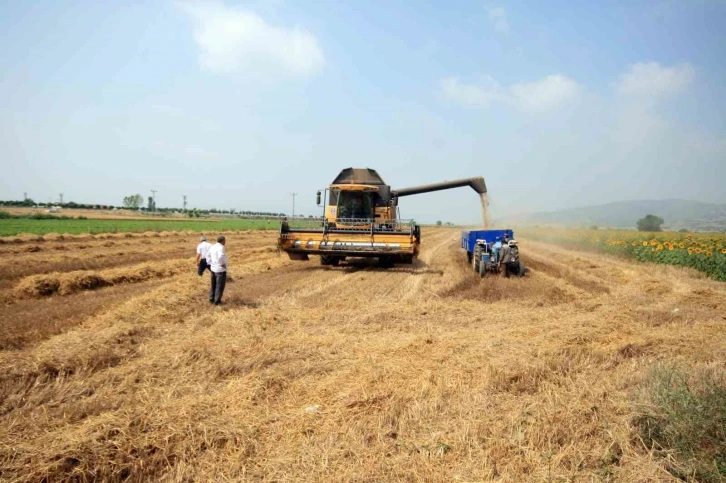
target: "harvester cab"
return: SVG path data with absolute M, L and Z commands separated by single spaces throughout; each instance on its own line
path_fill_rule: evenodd
M 396 263 L 411 263 L 418 256 L 421 237 L 420 227 L 413 220 L 401 219 L 398 208 L 398 198 L 405 196 L 465 186 L 469 186 L 479 193 L 486 193 L 486 186 L 483 178 L 472 178 L 396 190 L 387 185 L 374 169 L 347 168 L 341 171 L 328 188 L 317 192 L 316 203 L 324 208 L 322 226 L 316 226 L 291 220 L 288 231 L 281 231 L 278 246 L 294 260 L 308 260 L 310 255 L 320 255 L 322 265 L 336 265 L 347 257 L 377 257 L 381 267 L 390 268 Z
M 382 179 L 374 169 L 358 169 L 348 168 L 341 172 L 325 192 L 318 192 L 317 202 L 319 206 L 327 200 L 325 206 L 324 219 L 330 229 L 341 229 L 357 227 L 366 227 L 372 223 L 378 229 L 393 230 L 392 222 L 398 219 L 397 212 L 397 199 L 392 199 L 390 187 Z

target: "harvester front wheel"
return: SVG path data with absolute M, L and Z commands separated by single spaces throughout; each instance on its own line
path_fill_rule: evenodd
M 378 264 L 379 268 L 386 268 L 384 269 L 393 268 L 394 266 L 394 261 L 393 257 L 389 256 L 381 256 L 383 257 L 379 257 Z
M 406 264 L 412 264 L 413 262 L 413 256 L 411 255 L 397 255 L 393 257 L 393 263 Z
M 321 265 L 328 266 L 338 266 L 340 259 L 340 258 L 335 256 L 329 255 L 321 255 Z
M 486 264 L 480 262 L 479 267 L 479 274 L 481 278 L 484 278 L 486 275 Z

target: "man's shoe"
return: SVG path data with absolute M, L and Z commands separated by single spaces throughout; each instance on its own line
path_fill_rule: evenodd
M 215 302 L 214 301 L 213 299 L 209 299 L 209 303 L 211 304 Z
M 216 306 L 222 305 L 222 302 L 220 301 L 216 301 L 218 302 L 214 302 L 214 305 L 218 305 Z

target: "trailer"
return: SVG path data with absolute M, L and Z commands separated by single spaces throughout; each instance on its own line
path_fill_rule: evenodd
M 501 269 L 506 271 L 507 276 L 512 275 L 523 276 L 526 271 L 524 264 L 519 258 L 518 247 L 512 229 L 500 229 L 498 230 L 478 230 L 462 231 L 461 238 L 461 247 L 465 250 L 468 262 L 476 273 L 483 277 L 488 273 L 499 273 Z M 502 268 L 498 262 L 498 252 L 497 241 L 502 241 L 508 244 L 515 258 Z

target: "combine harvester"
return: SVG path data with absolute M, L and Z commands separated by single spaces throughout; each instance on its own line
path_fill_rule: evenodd
M 337 265 L 348 257 L 363 257 L 378 258 L 379 267 L 390 268 L 396 263 L 411 264 L 418 255 L 421 238 L 420 226 L 409 220 L 401 220 L 398 208 L 398 201 L 400 197 L 460 187 L 469 186 L 481 195 L 487 192 L 483 177 L 463 179 L 394 190 L 384 182 L 375 170 L 347 168 L 341 171 L 328 188 L 317 192 L 317 206 L 324 206 L 324 216 L 322 226 L 310 226 L 309 222 L 292 220 L 290 224 L 282 223 L 278 243 L 279 248 L 287 253 L 292 260 L 308 260 L 310 255 L 319 255 L 322 265 Z
M 479 230 L 463 231 L 461 237 L 461 247 L 466 251 L 467 261 L 471 264 L 474 271 L 478 273 L 481 277 L 485 277 L 486 273 L 499 273 L 501 268 L 508 275 L 524 276 L 526 269 L 519 257 L 518 245 L 510 228 L 503 230 Z M 495 246 L 497 242 L 507 243 L 510 247 L 511 261 L 502 267 L 498 264 L 499 248 Z

